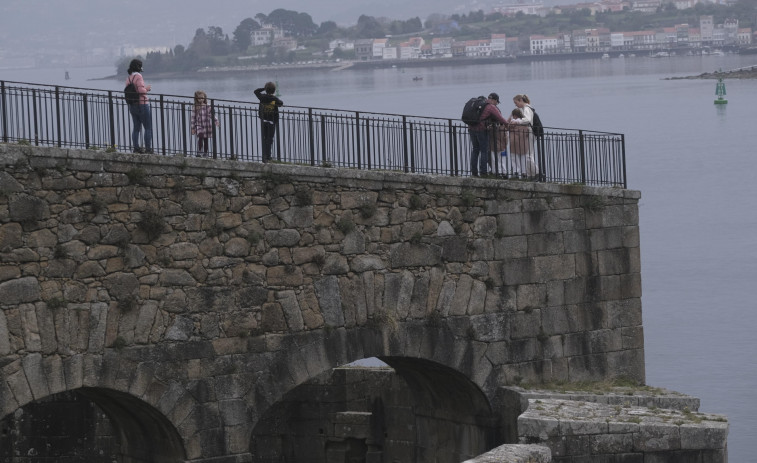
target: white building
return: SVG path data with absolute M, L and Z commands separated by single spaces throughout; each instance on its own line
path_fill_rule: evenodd
M 547 54 L 556 53 L 559 49 L 559 41 L 557 36 L 551 36 L 533 35 L 529 37 L 530 43 L 530 50 L 531 54 Z
M 506 34 L 492 34 L 490 41 L 490 52 L 492 56 L 503 56 L 507 55 L 507 38 Z
M 465 56 L 470 57 L 491 56 L 491 44 L 489 40 L 480 39 L 482 40 L 473 40 L 465 41 Z
M 257 46 L 269 44 L 273 43 L 276 39 L 280 39 L 284 37 L 283 30 L 274 26 L 270 25 L 263 25 L 260 29 L 252 31 L 251 38 L 253 46 Z
M 353 41 L 349 41 L 342 39 L 336 39 L 329 42 L 329 49 L 332 50 L 340 49 L 345 50 L 354 50 L 355 45 Z
M 713 20 L 713 16 L 709 15 L 701 15 L 700 18 L 700 30 L 701 40 L 703 44 L 711 43 L 713 39 L 714 24 Z
M 432 39 L 431 46 L 431 54 L 435 56 L 451 56 L 452 52 L 452 45 L 453 41 L 451 37 L 437 37 Z
M 373 59 L 382 59 L 383 55 L 383 49 L 388 45 L 388 39 L 384 38 L 380 39 L 373 39 L 372 49 L 372 53 Z

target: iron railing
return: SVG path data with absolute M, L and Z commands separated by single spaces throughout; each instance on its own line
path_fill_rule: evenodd
M 457 120 L 429 117 L 285 106 L 280 109 L 280 119 L 273 148 L 273 159 L 281 162 L 316 166 L 395 171 L 460 176 L 469 175 L 470 140 L 467 126 Z M 5 143 L 24 142 L 40 146 L 53 146 L 86 149 L 112 149 L 131 152 L 132 121 L 122 92 L 0 81 L 0 140 Z M 529 141 L 539 173 L 528 178 L 537 181 L 619 187 L 627 188 L 624 134 L 570 129 L 546 128 L 542 138 L 531 137 Z M 216 99 L 209 102 L 220 123 L 210 141 L 210 154 L 213 158 L 260 161 L 262 157 L 258 103 Z M 171 156 L 195 156 L 199 154 L 190 129 L 190 118 L 194 103 L 191 97 L 159 94 L 150 96 L 153 133 L 153 147 L 156 154 Z M 502 162 L 505 158 L 491 155 L 492 169 L 495 175 L 512 177 L 518 166 L 513 162 Z M 493 145 L 492 152 L 499 153 L 505 147 Z

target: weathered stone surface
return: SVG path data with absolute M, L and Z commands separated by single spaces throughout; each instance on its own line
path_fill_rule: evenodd
M 294 246 L 299 243 L 301 236 L 297 230 L 293 229 L 281 229 L 283 230 L 265 231 L 265 238 L 270 246 L 287 247 Z
M 319 307 L 325 323 L 329 326 L 340 326 L 344 325 L 344 315 L 342 311 L 338 280 L 336 276 L 331 276 L 319 279 L 314 282 L 314 286 L 318 301 Z
M 437 265 L 441 263 L 441 248 L 437 246 L 421 244 L 400 243 L 391 247 L 391 264 L 393 268 L 404 267 L 433 266 Z
M 48 218 L 50 213 L 48 204 L 42 199 L 24 194 L 20 194 L 12 198 L 8 204 L 9 215 L 11 220 L 18 222 L 25 222 L 42 220 Z
M 721 416 L 695 413 L 682 405 L 689 403 L 689 397 L 663 390 L 658 391 L 642 389 L 636 392 L 628 388 L 619 388 L 612 392 L 602 391 L 599 395 L 588 392 L 579 393 L 513 389 L 507 396 L 511 407 L 521 410 L 526 406 L 522 401 L 528 398 L 527 409 L 517 420 L 519 440 L 549 445 L 554 455 L 568 455 L 588 461 L 600 454 L 611 458 L 631 458 L 640 461 L 677 461 L 678 454 L 691 454 L 705 449 L 713 453 L 713 459 L 707 458 L 701 461 L 715 462 L 724 454 L 728 425 Z M 651 398 L 667 399 L 672 406 L 676 401 L 683 411 L 670 408 L 644 408 L 628 403 L 649 402 Z
M 21 247 L 23 243 L 22 238 L 23 229 L 19 223 L 15 223 L 0 224 L 0 252 L 8 252 L 16 248 Z
M 176 421 L 187 459 L 228 455 L 231 447 L 242 460 L 247 425 L 266 413 L 268 405 L 325 370 L 369 356 L 414 362 L 452 369 L 466 377 L 490 407 L 499 384 L 518 381 L 593 380 L 620 375 L 644 381 L 644 358 L 636 192 L 548 184 L 312 168 L 301 166 L 97 152 L 0 146 L 6 166 L 21 164 L 56 170 L 43 182 L 27 168 L 3 171 L 0 182 L 13 187 L 0 214 L 0 410 L 13 412 L 18 405 L 58 389 L 84 386 L 127 393 Z M 636 441 L 620 434 L 642 434 L 637 423 L 608 421 L 593 424 L 573 415 L 563 426 L 567 440 L 554 449 L 557 457 L 573 451 L 605 452 Z M 617 206 L 586 215 L 580 200 L 596 194 L 610 196 Z M 160 211 L 164 227 L 159 237 L 148 237 L 140 221 L 148 210 Z M 142 185 L 131 184 L 126 173 L 142 164 L 149 177 Z M 338 430 L 343 436 L 365 434 L 346 420 Z M 673 448 L 650 433 L 646 445 Z M 683 433 L 679 440 L 718 441 Z M 461 200 L 472 188 L 476 199 L 472 206 Z
M 500 463 L 504 462 L 511 463 L 550 463 L 552 460 L 552 455 L 549 448 L 545 446 L 521 444 L 508 444 L 496 448 L 486 453 L 465 461 L 464 463 Z
M 5 305 L 13 305 L 26 302 L 33 302 L 39 300 L 41 292 L 39 281 L 33 277 L 25 277 L 0 283 L 0 304 Z

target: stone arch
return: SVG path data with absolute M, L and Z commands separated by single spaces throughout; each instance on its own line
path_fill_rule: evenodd
M 79 391 L 99 406 L 109 417 L 116 426 L 120 435 L 122 452 L 134 460 L 158 463 L 170 463 L 181 462 L 186 458 L 182 440 L 177 430 L 173 425 L 160 411 L 143 401 L 126 393 L 98 388 L 83 388 Z
M 68 400 L 67 408 L 71 414 L 79 418 L 84 416 L 96 427 L 112 430 L 109 448 L 101 449 L 117 457 L 119 462 L 178 463 L 186 459 L 182 440 L 176 428 L 162 413 L 144 401 L 130 394 L 98 387 L 83 387 L 56 394 L 24 404 L 20 409 L 27 408 L 32 404 L 36 404 L 28 414 L 34 415 L 31 420 L 48 419 L 65 421 L 69 416 L 62 417 L 60 407 L 56 407 L 60 399 Z M 61 436 L 45 435 L 26 436 L 12 435 L 9 439 L 31 438 L 30 443 L 48 438 L 52 448 L 46 450 L 55 453 L 44 457 L 72 456 L 56 452 L 65 451 L 81 454 L 77 447 L 68 442 L 64 449 L 60 447 Z M 86 430 L 72 429 L 81 424 L 76 420 L 64 425 L 45 422 L 59 433 L 71 436 L 77 432 L 86 434 Z M 90 401 L 108 418 L 104 420 L 98 416 L 86 416 Z M 98 446 L 102 442 L 92 435 L 92 441 L 87 444 Z M 38 448 L 31 447 L 31 451 L 40 452 Z
M 383 411 L 388 399 L 376 397 L 384 402 L 366 405 L 370 415 L 342 415 L 369 421 L 361 423 L 330 423 L 310 430 L 304 429 L 302 423 L 313 422 L 312 416 L 327 413 L 325 408 L 296 399 L 303 389 L 314 388 L 340 366 L 368 357 L 377 357 L 393 368 L 409 390 L 417 422 L 444 422 L 458 427 L 456 431 L 447 430 L 436 434 L 449 436 L 449 442 L 458 441 L 459 448 L 443 446 L 446 453 L 462 460 L 484 452 L 502 442 L 501 417 L 492 407 L 494 370 L 486 355 L 486 344 L 475 341 L 475 335 L 465 322 L 451 328 L 446 322 L 434 324 L 419 319 L 386 326 L 371 325 L 310 332 L 277 339 L 280 349 L 272 366 L 267 393 L 257 394 L 249 403 L 255 402 L 256 418 L 251 421 L 250 452 L 254 460 L 262 449 L 278 448 L 281 455 L 301 451 L 307 447 L 299 437 L 294 440 L 287 435 L 310 432 L 309 442 L 318 441 L 324 446 L 329 442 L 338 447 L 327 451 L 347 453 L 364 450 L 368 452 L 377 451 L 383 438 L 377 429 L 388 414 Z M 342 425 L 356 427 L 372 427 L 371 436 L 364 435 L 336 437 L 328 430 Z M 418 452 L 437 447 L 419 438 Z M 287 422 L 294 420 L 299 423 L 299 429 L 292 431 Z M 297 456 L 293 453 L 290 457 L 297 461 Z
M 63 358 L 57 355 L 45 356 L 38 353 L 27 354 L 0 370 L 0 420 L 28 404 L 65 392 L 76 392 L 97 405 L 117 427 L 123 452 L 135 461 L 166 462 L 182 461 L 196 457 L 201 453 L 197 423 L 209 415 L 182 382 L 167 374 L 164 379 L 157 374 L 162 368 L 159 364 L 141 355 L 159 355 L 149 349 L 137 354 L 108 349 L 104 354 L 77 354 Z
M 340 367 L 320 375 L 287 392 L 277 403 L 267 409 L 250 433 L 250 452 L 254 461 L 265 461 L 270 457 L 283 457 L 290 461 L 366 461 L 380 457 L 381 461 L 458 462 L 482 453 L 502 443 L 499 420 L 482 390 L 460 372 L 428 360 L 402 357 L 381 357 L 391 368 Z

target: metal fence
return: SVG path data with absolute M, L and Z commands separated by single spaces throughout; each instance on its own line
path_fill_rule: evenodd
M 280 109 L 280 119 L 273 146 L 272 158 L 277 161 L 304 165 L 464 176 L 469 175 L 471 144 L 467 126 L 458 120 L 416 116 L 285 106 Z M 44 146 L 131 151 L 132 120 L 122 92 L 0 81 L 0 140 L 5 143 L 18 142 Z M 545 128 L 545 136 L 537 138 L 530 136 L 529 143 L 538 174 L 529 176 L 529 180 L 562 183 L 573 183 L 627 188 L 624 134 L 568 129 Z M 261 133 L 257 103 L 215 99 L 208 101 L 220 125 L 213 128 L 209 149 L 212 158 L 258 161 L 262 160 Z M 153 147 L 156 154 L 170 156 L 200 156 L 190 126 L 193 100 L 190 96 L 151 95 Z M 495 146 L 490 159 L 493 175 L 512 178 L 518 176 L 519 166 L 509 158 L 498 155 L 505 146 Z

